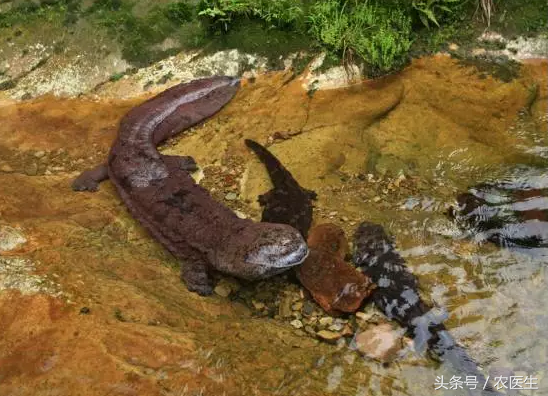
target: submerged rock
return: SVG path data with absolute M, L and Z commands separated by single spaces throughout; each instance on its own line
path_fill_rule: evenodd
M 402 349 L 403 345 L 403 330 L 399 331 L 394 330 L 390 324 L 385 323 L 364 331 L 357 334 L 354 341 L 356 349 L 361 353 L 369 358 L 378 360 L 382 362 L 388 362 L 397 357 L 397 353 Z
M 347 312 L 354 312 L 359 308 L 364 299 L 368 297 L 375 287 L 367 277 L 342 259 L 347 249 L 347 244 L 343 230 L 333 224 L 325 224 L 311 229 L 308 241 L 310 252 L 309 256 L 298 270 L 298 277 L 302 284 L 312 295 L 315 301 L 328 313 Z

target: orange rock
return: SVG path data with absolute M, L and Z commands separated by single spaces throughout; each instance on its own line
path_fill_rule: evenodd
M 339 258 L 343 259 L 348 252 L 348 243 L 344 231 L 336 225 L 331 223 L 325 223 L 316 226 L 311 229 L 307 240 L 309 247 L 324 251 L 329 252 Z
M 312 295 L 315 301 L 328 313 L 347 312 L 355 312 L 361 305 L 362 301 L 370 295 L 375 286 L 364 274 L 358 271 L 348 263 L 337 257 L 322 251 L 311 249 L 309 256 L 300 267 L 297 272 L 299 279 L 303 285 Z
M 344 231 L 339 227 L 333 224 L 327 223 L 312 228 L 308 240 L 310 251 L 309 256 L 299 268 L 297 272 L 300 281 L 322 308 L 329 313 L 346 312 L 354 312 L 359 308 L 363 300 L 369 296 L 375 286 L 368 277 L 343 260 L 348 248 Z

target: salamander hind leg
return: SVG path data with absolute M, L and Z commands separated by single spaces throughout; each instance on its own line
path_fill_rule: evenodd
M 189 291 L 198 293 L 199 295 L 204 296 L 212 294 L 213 290 L 213 281 L 208 271 L 208 267 L 207 263 L 202 255 L 195 253 L 182 260 L 181 265 L 181 279 L 186 285 Z
M 98 190 L 99 183 L 107 179 L 108 179 L 108 168 L 106 164 L 102 164 L 94 168 L 87 170 L 81 173 L 73 182 L 71 186 L 74 191 L 87 191 L 94 192 Z
M 162 155 L 162 159 L 169 168 L 173 168 L 191 172 L 198 170 L 198 166 L 196 162 L 193 157 L 189 156 L 182 156 Z

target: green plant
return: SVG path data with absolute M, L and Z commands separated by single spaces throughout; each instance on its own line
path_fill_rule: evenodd
M 438 27 L 440 27 L 439 19 L 445 15 L 453 13 L 453 8 L 463 3 L 463 0 L 412 0 L 412 7 L 417 11 L 419 19 L 426 27 L 430 27 L 430 22 L 432 22 Z
M 367 2 L 349 4 L 347 0 L 341 5 L 337 0 L 318 1 L 311 9 L 309 17 L 310 33 L 328 50 L 340 53 L 343 59 L 347 59 L 347 54 L 356 54 L 366 61 L 372 70 L 385 72 L 398 67 L 405 63 L 411 43 L 411 19 L 398 9 L 388 8 Z
M 194 11 L 193 7 L 184 1 L 174 3 L 170 3 L 164 10 L 166 17 L 173 22 L 180 24 L 191 21 L 193 17 Z
M 231 23 L 238 18 L 248 18 L 253 17 L 261 20 L 274 27 L 286 27 L 298 23 L 299 20 L 303 19 L 304 12 L 300 1 L 292 0 L 202 0 L 198 7 L 198 15 L 209 19 L 214 26 L 222 26 L 224 31 L 228 30 Z

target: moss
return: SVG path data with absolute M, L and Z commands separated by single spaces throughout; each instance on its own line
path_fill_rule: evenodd
M 506 0 L 503 2 L 498 2 L 496 12 L 492 19 L 492 29 L 499 31 L 504 34 L 509 36 L 524 35 L 528 35 L 536 33 L 548 33 L 548 3 L 544 0 L 530 0 L 526 1 L 518 0 Z
M 310 49 L 312 45 L 312 39 L 303 33 L 269 28 L 263 22 L 256 20 L 242 19 L 234 22 L 229 31 L 223 33 L 219 32 L 207 34 L 203 39 L 208 41 L 207 52 L 214 52 L 220 50 L 236 48 L 244 52 L 257 54 L 265 57 L 270 60 L 270 66 L 274 68 L 279 68 L 283 67 L 282 60 L 288 54 Z

